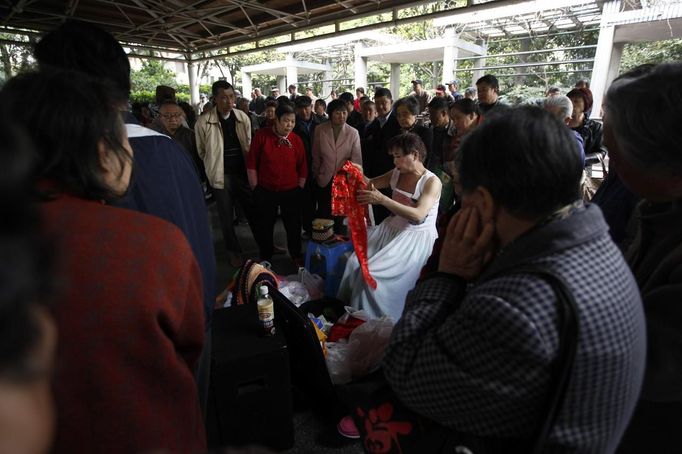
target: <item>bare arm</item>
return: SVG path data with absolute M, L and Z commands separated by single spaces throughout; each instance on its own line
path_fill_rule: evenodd
M 442 185 L 440 181 L 437 177 L 433 176 L 426 183 L 423 192 L 419 198 L 415 207 L 407 206 L 395 201 L 378 191 L 377 186 L 370 186 L 371 189 L 358 191 L 358 201 L 361 203 L 370 203 L 383 205 L 393 213 L 414 222 L 421 222 L 426 216 L 433 205 L 440 197 Z M 387 174 L 378 178 L 384 178 Z

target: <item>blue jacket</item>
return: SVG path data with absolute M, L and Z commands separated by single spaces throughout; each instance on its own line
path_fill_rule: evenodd
M 534 274 L 509 274 L 522 265 L 548 269 L 564 279 L 577 304 L 579 313 L 579 345 L 566 398 L 544 452 L 559 453 L 613 453 L 635 407 L 643 380 L 646 347 L 644 315 L 637 285 L 620 252 L 610 239 L 607 227 L 597 206 L 577 207 L 567 216 L 536 227 L 506 246 L 471 287 L 445 277 L 435 277 L 419 283 L 408 299 L 402 318 L 395 326 L 384 362 L 385 376 L 400 399 L 415 411 L 458 431 L 481 436 L 530 440 L 545 417 L 543 412 L 558 346 L 556 294 L 547 281 Z
M 166 136 L 141 126 L 133 119 L 126 117 L 125 121 L 130 143 L 134 153 L 134 170 L 127 196 L 113 204 L 114 205 L 154 215 L 175 224 L 186 236 L 201 270 L 203 278 L 204 303 L 206 327 L 210 326 L 210 320 L 215 300 L 216 262 L 208 215 L 202 189 L 196 174 L 195 166 L 191 158 L 178 143 Z

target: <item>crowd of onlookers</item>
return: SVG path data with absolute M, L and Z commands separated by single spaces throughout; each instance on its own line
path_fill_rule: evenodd
M 397 98 L 385 87 L 334 94 L 328 103 L 290 85 L 288 95 L 240 97 L 230 82 L 219 80 L 198 107 L 176 102 L 173 88 L 159 86 L 154 104 L 129 106 L 130 66 L 123 48 L 111 35 L 90 24 L 69 20 L 40 38 L 33 51 L 39 69 L 10 79 L 0 91 L 1 288 L 0 302 L 0 452 L 206 452 L 205 417 L 211 319 L 217 291 L 215 253 L 206 200 L 215 200 L 225 246 L 234 267 L 245 259 L 234 221 L 243 212 L 258 247 L 258 260 L 286 252 L 298 265 L 315 217 L 332 218 L 333 177 L 350 160 L 367 186 L 350 197 L 372 206 L 375 228 L 364 251 L 377 285 L 369 284 L 355 258 L 349 260 L 342 289 L 375 316 L 390 315 L 396 323 L 383 363 L 383 376 L 401 403 L 465 440 L 477 439 L 493 452 L 528 452 L 548 416 L 549 398 L 559 393 L 559 404 L 543 439 L 544 452 L 677 452 L 682 444 L 682 309 L 682 64 L 644 65 L 619 76 L 606 91 L 602 122 L 592 118 L 593 96 L 584 80 L 563 95 L 554 88 L 535 106 L 511 107 L 501 102 L 498 78 L 485 74 L 461 95 L 456 81 L 436 86 L 434 96 L 416 79 L 408 96 Z M 286 248 L 274 243 L 272 231 L 279 215 L 287 232 Z M 605 177 L 600 186 L 590 170 L 601 165 Z M 336 217 L 335 229 L 343 231 L 343 218 Z M 25 103 L 27 93 L 40 102 Z

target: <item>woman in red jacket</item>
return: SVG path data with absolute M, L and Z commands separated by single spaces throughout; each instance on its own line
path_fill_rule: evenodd
M 119 112 L 110 95 L 110 88 L 78 72 L 55 71 L 18 76 L 6 83 L 0 95 L 0 109 L 11 113 L 18 125 L 33 133 L 38 157 L 35 170 L 46 234 L 56 242 L 58 290 L 53 311 L 59 332 L 55 375 L 53 384 L 58 417 L 53 453 L 205 452 L 206 442 L 193 371 L 204 344 L 204 331 L 201 275 L 190 246 L 180 230 L 162 219 L 126 209 L 109 206 L 108 202 L 125 194 L 130 183 L 133 156 Z M 31 93 L 39 102 L 25 104 L 25 93 Z
M 273 253 L 273 234 L 278 208 L 280 209 L 282 219 L 287 236 L 287 246 L 290 256 L 299 265 L 301 261 L 301 226 L 302 228 L 300 193 L 305 184 L 308 172 L 303 142 L 293 131 L 296 120 L 293 108 L 288 103 L 280 103 L 275 112 L 274 126 L 259 129 L 253 138 L 247 158 L 247 175 L 259 210 L 258 243 L 261 259 L 271 260 Z

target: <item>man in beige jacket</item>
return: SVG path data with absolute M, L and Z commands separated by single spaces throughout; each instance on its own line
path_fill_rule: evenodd
M 197 150 L 204 163 L 208 180 L 213 189 L 223 234 L 231 265 L 236 267 L 241 264 L 241 249 L 233 225 L 235 204 L 239 204 L 244 212 L 255 239 L 257 228 L 256 208 L 253 202 L 253 196 L 247 180 L 245 161 L 251 142 L 251 129 L 249 117 L 235 107 L 235 93 L 231 84 L 223 80 L 218 80 L 212 86 L 213 101 L 216 106 L 198 118 L 195 127 Z

